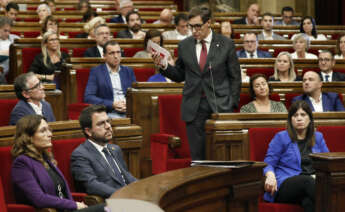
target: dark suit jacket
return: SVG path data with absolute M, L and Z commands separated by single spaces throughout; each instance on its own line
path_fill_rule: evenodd
M 84 100 L 86 103 L 104 105 L 106 106 L 108 111 L 113 110 L 113 90 L 111 81 L 108 70 L 105 63 L 91 69 L 87 84 L 84 95 Z M 128 88 L 131 87 L 132 83 L 136 81 L 134 73 L 132 69 L 128 67 L 124 66 L 120 66 L 120 73 L 119 71 L 120 77 L 122 90 L 125 95 Z
M 329 111 L 345 111 L 345 109 L 342 102 L 341 101 L 338 94 L 336 93 L 330 92 L 326 92 L 328 93 L 322 93 L 322 98 L 323 110 L 324 112 Z M 302 94 L 304 95 L 297 96 L 293 98 L 292 102 L 294 102 L 298 100 L 303 100 L 307 102 L 313 111 L 314 111 L 313 105 L 306 94 Z
M 98 46 L 93 46 L 95 47 L 91 47 L 87 49 L 84 53 L 84 57 L 101 57 L 101 55 L 97 47 Z
M 97 195 L 107 198 L 113 194 L 117 190 L 124 186 L 122 184 L 122 179 L 118 179 L 114 173 L 109 166 L 107 162 L 97 149 L 93 145 L 90 141 L 86 140 L 86 141 L 77 147 L 73 152 L 71 156 L 71 169 L 72 175 L 76 183 L 77 190 L 88 193 L 88 194 Z M 133 177 L 127 168 L 124 160 L 122 154 L 120 147 L 114 144 L 107 144 L 108 148 L 120 167 L 121 170 L 127 182 L 131 183 L 137 180 Z
M 161 73 L 174 81 L 179 82 L 185 81 L 183 92 L 183 96 L 181 108 L 182 119 L 187 122 L 194 120 L 199 104 L 200 100 L 204 94 L 205 95 L 213 112 L 230 112 L 237 106 L 239 99 L 241 84 L 241 72 L 237 56 L 236 56 L 234 43 L 232 40 L 213 32 L 213 36 L 211 42 L 204 70 L 201 71 L 198 62 L 196 52 L 196 39 L 191 36 L 181 41 L 178 46 L 179 55 L 175 66 L 168 65 L 166 70 L 160 70 Z M 211 80 L 211 71 L 213 76 Z
M 344 74 L 340 72 L 334 72 L 333 70 L 332 77 L 332 81 L 345 81 L 345 74 Z M 322 77 L 324 76 L 322 75 L 321 75 Z M 323 81 L 325 80 L 324 78 Z
M 244 18 L 234 20 L 233 23 L 234 24 L 247 24 L 246 21 L 246 17 L 242 17 Z
M 16 125 L 17 121 L 21 118 L 27 115 L 34 114 L 35 114 L 35 112 L 31 106 L 30 104 L 25 101 L 21 100 L 19 100 L 15 107 L 13 109 L 11 113 L 10 120 L 10 125 Z M 55 117 L 50 104 L 47 102 L 43 100 L 41 101 L 42 107 L 42 113 L 48 122 L 52 122 L 56 121 Z
M 69 189 L 68 184 L 59 169 L 53 165 L 48 161 L 48 162 L 55 170 L 59 175 L 64 182 L 66 189 L 67 199 L 60 199 L 56 194 L 56 190 L 55 185 L 53 181 L 45 168 L 42 163 L 25 155 L 20 155 L 13 161 L 11 173 L 12 178 L 12 182 L 14 186 L 13 190 L 15 194 L 17 202 L 19 203 L 32 205 L 37 208 L 55 208 L 60 209 L 75 210 L 77 207 L 75 202 L 74 202 Z
M 257 52 L 258 59 L 259 58 L 271 58 L 272 56 L 269 52 L 263 51 L 258 49 Z M 239 58 L 247 58 L 247 57 L 246 53 L 244 49 L 242 49 L 236 52 L 236 53 Z
M 116 17 L 110 19 L 110 23 L 125 23 L 121 15 L 117 15 Z
M 126 30 L 123 30 L 117 33 L 117 38 L 133 38 L 133 36 L 128 29 L 124 29 Z

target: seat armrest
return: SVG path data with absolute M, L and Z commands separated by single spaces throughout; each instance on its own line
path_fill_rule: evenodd
M 173 149 L 180 146 L 181 144 L 181 139 L 179 137 L 169 134 L 158 133 L 156 134 L 152 134 L 151 137 L 151 142 L 157 142 L 162 144 L 166 144 L 171 148 Z
M 28 205 L 20 204 L 7 204 L 7 211 L 10 212 L 36 212 L 36 209 L 33 207 Z
M 85 201 L 85 197 L 88 195 L 85 193 L 72 192 L 72 196 L 74 200 L 75 201 L 76 201 L 80 202 Z
M 84 197 L 85 203 L 85 204 L 89 206 L 94 205 L 101 203 L 104 203 L 105 201 L 102 197 L 95 195 L 88 195 Z

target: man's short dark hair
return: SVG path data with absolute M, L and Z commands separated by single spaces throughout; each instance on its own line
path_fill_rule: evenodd
M 324 53 L 329 53 L 331 55 L 332 61 L 334 59 L 334 55 L 333 52 L 327 49 L 323 49 L 325 50 L 321 50 L 319 53 L 319 54 Z
M 6 6 L 6 11 L 9 12 L 11 8 L 12 9 L 19 11 L 19 7 L 17 3 L 13 2 L 9 2 Z
M 27 83 L 28 79 L 36 75 L 32 72 L 28 72 L 20 75 L 15 79 L 14 84 L 15 93 L 18 99 L 26 101 L 28 100 L 22 95 L 22 92 L 27 90 Z
M 97 36 L 97 30 L 102 27 L 108 27 L 106 28 L 110 29 L 108 25 L 106 24 L 101 24 L 97 26 L 94 30 L 94 31 Z
M 110 46 L 108 45 L 112 46 L 119 45 L 119 43 L 118 42 L 114 40 L 109 40 L 111 41 L 108 41 L 104 44 L 103 49 L 103 54 L 105 55 L 107 52 L 107 46 Z
M 274 18 L 273 14 L 269 12 L 265 12 L 262 16 L 262 18 L 266 16 L 270 16 L 273 20 Z
M 320 81 L 321 81 L 322 83 L 323 79 L 321 72 L 318 72 L 313 70 L 309 70 L 307 71 L 303 74 L 302 79 L 303 79 L 305 73 L 309 72 L 313 72 L 314 73 L 318 76 Z
M 188 21 L 188 16 L 184 13 L 180 13 L 176 15 L 174 19 L 174 24 L 177 26 L 181 20 Z
M 138 15 L 140 20 L 141 20 L 141 16 L 140 16 L 139 12 L 138 12 L 134 10 L 133 10 L 129 12 L 128 12 L 126 16 L 126 20 L 128 24 L 129 20 L 129 17 L 133 14 L 137 14 Z
M 1 16 L 0 19 L 0 28 L 2 28 L 6 25 L 12 26 L 13 22 L 12 19 L 9 18 L 5 16 Z
M 83 109 L 79 117 L 79 123 L 82 130 L 84 134 L 87 138 L 89 137 L 85 132 L 85 128 L 92 128 L 92 116 L 95 112 L 96 113 L 106 112 L 106 107 L 103 105 L 91 105 Z
M 294 13 L 294 9 L 293 8 L 289 6 L 286 6 L 282 8 L 281 13 L 282 15 L 283 13 L 284 12 L 290 12 Z
M 197 7 L 193 7 L 190 11 L 188 15 L 188 20 L 189 20 L 195 17 L 200 16 L 203 22 L 204 23 L 205 23 L 212 18 L 211 17 L 212 14 L 210 9 L 206 7 L 202 7 L 196 6 Z

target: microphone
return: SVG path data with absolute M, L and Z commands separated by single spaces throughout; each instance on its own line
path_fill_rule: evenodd
M 216 96 L 214 83 L 212 69 L 212 65 L 210 60 L 209 67 L 210 75 L 211 79 L 212 89 L 213 89 L 214 101 L 216 113 L 218 113 L 217 104 L 217 100 Z

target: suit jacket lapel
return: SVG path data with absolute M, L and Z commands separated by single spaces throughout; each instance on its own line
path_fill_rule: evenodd
M 106 91 L 107 90 L 111 93 L 111 97 L 113 97 L 114 96 L 112 84 L 109 74 L 108 68 L 107 68 L 106 64 L 103 64 L 101 69 L 102 73 L 103 71 L 102 76 L 104 76 L 105 82 L 105 84 L 107 87 Z
M 217 45 L 219 46 L 218 41 L 216 37 L 216 35 L 213 31 L 212 35 L 212 39 L 210 45 L 209 51 L 208 51 L 206 63 L 204 68 L 203 73 L 207 72 L 208 70 L 209 72 L 209 65 L 212 65 L 212 59 L 214 58 L 213 55 L 214 55 L 216 51 Z
M 127 79 L 125 75 L 125 71 L 124 71 L 122 66 L 120 66 L 119 69 L 120 69 L 119 71 L 119 75 L 121 83 L 121 87 L 124 95 L 126 94 L 126 89 Z
M 198 59 L 196 53 L 196 47 L 197 41 L 194 37 L 192 40 L 192 42 L 189 42 L 189 45 L 187 49 L 185 49 L 191 51 L 189 55 L 188 53 L 187 56 L 190 55 L 192 55 L 193 66 L 192 70 L 196 72 L 197 74 L 201 74 L 200 69 L 199 62 L 198 64 Z
M 331 111 L 329 107 L 328 101 L 329 103 L 328 98 L 328 96 L 327 96 L 322 93 L 321 95 L 322 101 L 323 110 L 324 112 L 329 111 Z

